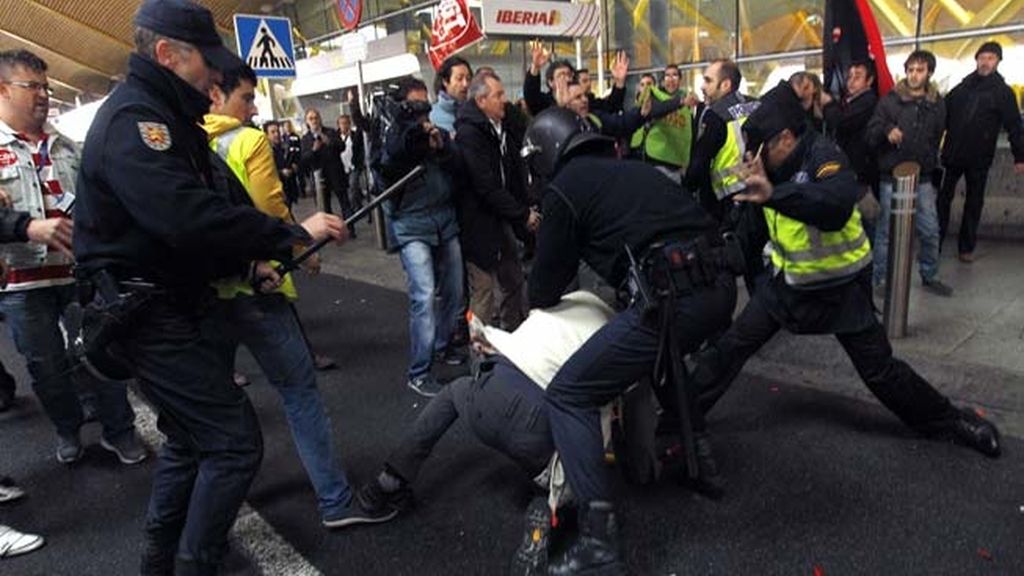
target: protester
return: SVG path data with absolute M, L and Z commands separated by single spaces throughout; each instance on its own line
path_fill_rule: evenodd
M 941 245 L 948 229 L 952 200 L 959 180 L 964 176 L 966 192 L 958 239 L 958 250 L 960 262 L 973 263 L 989 168 L 994 158 L 996 140 L 1001 128 L 1006 130 L 1014 161 L 1014 172 L 1018 175 L 1024 174 L 1024 127 L 1015 95 L 998 71 L 998 66 L 1002 59 L 1002 47 L 998 42 L 990 41 L 983 44 L 975 54 L 976 70 L 950 91 L 945 98 L 947 131 L 942 149 L 942 162 L 945 172 L 938 200 L 939 240 Z
M 885 284 L 888 265 L 889 222 L 894 185 L 893 169 L 902 162 L 909 161 L 916 162 L 920 168 L 916 191 L 914 226 L 919 246 L 918 253 L 919 271 L 924 289 L 933 294 L 945 297 L 952 297 L 953 289 L 938 278 L 940 234 L 936 203 L 936 193 L 930 176 L 937 165 L 939 146 L 945 129 L 946 113 L 944 102 L 931 78 L 935 70 L 935 56 L 928 51 L 918 50 L 910 54 L 905 63 L 906 77 L 879 102 L 867 127 L 866 140 L 877 156 L 880 176 L 880 200 L 881 208 L 873 245 L 874 257 L 873 285 L 879 289 Z
M 469 62 L 458 56 L 451 56 L 443 62 L 435 77 L 434 88 L 437 99 L 430 112 L 430 121 L 436 126 L 448 132 L 450 136 L 454 136 L 455 125 L 458 107 L 464 103 L 467 98 L 469 85 L 473 75 L 473 71 Z
M 3 154 L 3 182 L 11 203 L 31 216 L 20 220 L 13 232 L 20 242 L 0 245 L 0 255 L 8 268 L 5 286 L 0 293 L 0 310 L 4 314 L 16 347 L 25 359 L 34 390 L 57 433 L 56 459 L 65 465 L 77 462 L 85 454 L 79 433 L 85 417 L 72 380 L 72 367 L 61 323 L 67 321 L 68 308 L 77 297 L 73 285 L 71 247 L 73 228 L 71 215 L 80 186 L 77 181 L 81 153 L 73 143 L 53 131 L 47 122 L 50 92 L 46 63 L 33 53 L 23 50 L 0 52 L 0 150 Z M 79 374 L 96 393 L 103 434 L 99 444 L 125 464 L 140 463 L 148 456 L 135 431 L 134 413 L 128 402 L 124 383 L 98 382 L 82 370 Z
M 322 195 L 318 200 L 318 204 L 326 213 L 332 213 L 332 195 L 338 200 L 339 208 L 343 217 L 351 214 L 352 209 L 348 196 L 348 181 L 341 158 L 344 146 L 335 129 L 323 126 L 321 115 L 317 109 L 308 109 L 305 116 L 307 130 L 301 139 L 301 164 L 305 172 L 315 174 L 318 170 L 323 184 Z
M 484 323 L 498 325 L 507 330 L 514 330 L 524 317 L 526 309 L 523 269 L 517 240 L 523 240 L 536 229 L 540 221 L 539 213 L 528 206 L 521 158 L 510 137 L 505 117 L 506 102 L 504 89 L 499 76 L 487 71 L 476 74 L 471 83 L 467 102 L 460 110 L 456 125 L 461 159 L 466 168 L 467 189 L 463 190 L 459 198 L 461 239 L 469 279 L 471 311 Z

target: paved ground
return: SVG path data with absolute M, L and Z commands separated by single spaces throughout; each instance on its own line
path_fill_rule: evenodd
M 895 347 L 954 398 L 983 406 L 1008 432 L 1005 457 L 997 462 L 956 446 L 917 438 L 855 386 L 851 367 L 825 338 L 779 339 L 756 361 L 712 415 L 711 423 L 728 493 L 718 504 L 689 494 L 668 481 L 647 488 L 622 486 L 625 541 L 632 574 L 855 574 L 1020 574 L 1024 561 L 1024 471 L 1021 406 L 1024 313 L 1019 296 L 1021 246 L 983 244 L 973 268 L 945 261 L 944 274 L 959 292 L 949 301 L 915 293 L 911 315 L 914 334 Z M 313 497 L 295 453 L 276 396 L 244 353 L 239 363 L 255 380 L 249 390 L 265 430 L 266 458 L 235 531 L 229 574 L 501 574 L 520 534 L 520 511 L 529 497 L 529 487 L 514 465 L 468 438 L 458 424 L 443 441 L 415 487 L 421 505 L 412 514 L 384 526 L 329 533 L 318 527 Z M 371 475 L 422 405 L 422 399 L 404 387 L 407 335 L 403 278 L 396 259 L 374 249 L 366 228 L 355 243 L 328 249 L 324 276 L 300 279 L 300 310 L 315 346 L 339 359 L 342 369 L 322 374 L 321 383 L 344 464 L 354 484 Z M 53 433 L 24 384 L 21 404 L 0 417 L 0 471 L 15 476 L 31 494 L 24 502 L 0 507 L 0 522 L 45 533 L 49 541 L 45 549 L 19 559 L 0 561 L 0 573 L 7 575 L 100 575 L 133 573 L 152 463 L 126 469 L 94 444 L 81 464 L 66 469 L 52 458 Z M 7 337 L 0 340 L 0 358 L 23 384 L 28 381 Z M 94 443 L 100 431 L 90 424 L 84 437 Z

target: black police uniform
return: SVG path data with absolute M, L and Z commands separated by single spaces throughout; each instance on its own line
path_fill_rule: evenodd
M 717 224 L 692 198 L 679 194 L 678 187 L 653 167 L 637 161 L 621 161 L 589 156 L 572 157 L 550 183 L 542 203 L 544 218 L 538 234 L 538 250 L 529 281 L 530 307 L 542 308 L 554 305 L 575 276 L 581 260 L 612 286 L 622 286 L 630 270 L 626 246 L 642 259 L 654 243 L 665 241 L 708 263 L 719 250 L 714 248 Z M 611 492 L 604 461 L 598 409 L 624 391 L 632 383 L 653 373 L 661 336 L 658 321 L 638 302 L 619 314 L 593 336 L 560 369 L 547 390 L 547 404 L 553 437 L 572 489 L 582 503 L 610 500 Z M 723 266 L 713 265 L 702 273 L 693 269 L 694 282 L 687 292 L 674 300 L 671 319 L 685 351 L 694 351 L 708 336 L 727 327 L 736 301 L 735 279 Z
M 814 289 L 798 289 L 787 284 L 783 274 L 763 275 L 759 287 L 746 307 L 725 334 L 701 353 L 693 375 L 695 383 L 701 389 L 700 405 L 708 411 L 727 389 L 746 361 L 782 327 L 799 334 L 834 334 L 840 342 L 862 379 L 874 395 L 909 426 L 926 433 L 946 433 L 990 455 L 998 455 L 998 437 L 993 427 L 990 442 L 984 429 L 989 424 L 972 413 L 957 409 L 906 363 L 894 357 L 883 327 L 876 318 L 872 302 L 871 269 L 870 265 L 858 272 Z M 861 193 L 855 174 L 849 166 L 845 156 L 831 140 L 807 129 L 784 165 L 768 174 L 775 190 L 767 205 L 780 213 L 824 230 L 839 230 L 849 218 Z M 760 131 L 766 139 L 778 132 L 764 133 L 764 125 L 786 123 L 787 114 L 796 119 L 785 126 L 799 125 L 802 112 L 788 84 L 766 93 L 762 106 L 745 124 L 744 130 Z
M 165 67 L 135 53 L 130 57 L 128 76 L 100 109 L 86 138 L 77 190 L 74 249 L 81 279 L 114 278 L 125 292 L 125 280 L 140 279 L 155 286 L 142 313 L 130 322 L 115 344 L 128 362 L 141 388 L 159 411 L 159 427 L 167 436 L 156 472 L 145 526 L 146 546 L 142 573 L 165 574 L 173 572 L 174 554 L 178 552 L 178 573 L 213 574 L 225 548 L 227 534 L 262 459 L 262 440 L 257 418 L 246 394 L 232 384 L 233 347 L 205 316 L 203 305 L 212 278 L 244 271 L 247 261 L 286 257 L 294 243 L 310 241 L 304 230 L 241 204 L 247 196 L 236 182 L 232 199 L 224 190 L 230 184 L 227 168 L 210 153 L 205 134 L 199 125 L 209 105 L 208 99 Z

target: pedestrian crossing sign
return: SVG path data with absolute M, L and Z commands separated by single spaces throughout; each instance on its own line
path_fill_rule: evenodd
M 294 47 L 291 30 L 291 23 L 289 18 L 259 15 L 234 14 L 234 19 L 237 47 L 241 57 L 255 72 L 258 77 L 282 78 L 295 76 L 295 64 Z

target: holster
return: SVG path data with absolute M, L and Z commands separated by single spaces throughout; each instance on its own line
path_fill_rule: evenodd
M 116 341 L 132 327 L 149 302 L 161 292 L 155 285 L 140 281 L 119 282 L 110 272 L 101 271 L 88 277 L 77 277 L 78 298 L 83 310 L 80 332 L 74 339 L 72 348 L 76 357 L 93 375 L 102 380 L 115 381 L 129 380 L 132 376 L 131 366 L 112 348 Z

